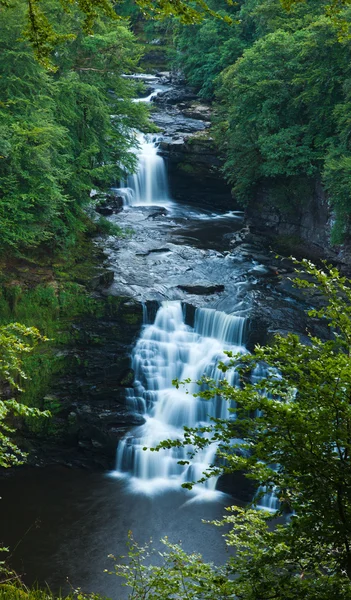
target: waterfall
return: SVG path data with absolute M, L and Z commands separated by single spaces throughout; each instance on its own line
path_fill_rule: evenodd
M 169 195 L 168 182 L 164 159 L 158 153 L 158 147 L 161 139 L 158 136 L 136 132 L 137 147 L 135 151 L 138 158 L 138 164 L 136 173 L 127 175 L 126 181 L 121 182 L 121 186 L 116 190 L 123 199 L 124 206 L 157 205 L 166 206 L 172 202 Z M 147 97 L 135 99 L 134 102 L 151 103 L 156 96 L 163 90 L 157 89 Z M 146 76 L 140 78 L 147 80 Z
M 275 486 L 273 489 L 269 489 L 265 486 L 259 486 L 259 487 L 255 496 L 258 500 L 257 508 L 271 512 L 278 511 L 280 504 L 275 492 Z M 268 377 L 274 377 L 278 379 L 282 379 L 279 372 L 271 367 L 268 369 L 266 365 L 262 364 L 257 364 L 251 375 L 251 382 L 254 384 Z M 257 410 L 254 416 L 261 416 L 262 412 Z M 272 468 L 276 469 L 278 465 L 271 465 Z M 266 390 L 261 393 L 266 395 Z
M 146 135 L 139 133 L 137 134 L 138 150 L 136 151 L 138 158 L 138 166 L 135 174 L 128 175 L 126 181 L 122 182 L 121 187 L 117 189 L 118 193 L 122 196 L 125 206 L 136 205 L 158 205 L 165 206 L 171 203 L 171 199 L 169 194 L 167 174 L 164 159 L 158 153 L 159 137 L 151 135 Z
M 149 103 L 153 101 L 153 99 L 157 97 L 162 90 L 160 89 L 156 89 L 156 90 L 149 94 L 147 97 L 134 99 L 133 102 L 138 103 L 142 102 L 143 103 Z
M 133 489 L 151 492 L 172 488 L 178 489 L 182 483 L 197 480 L 215 459 L 217 445 L 213 444 L 196 454 L 191 465 L 179 465 L 177 461 L 187 459 L 189 448 L 176 448 L 154 452 L 143 448 L 152 448 L 165 439 L 183 439 L 183 426 L 196 427 L 210 423 L 210 417 L 230 418 L 229 404 L 218 397 L 208 401 L 192 395 L 199 388 L 194 382 L 205 375 L 219 381 L 225 375 L 217 369 L 218 362 L 228 360 L 222 350 L 245 353 L 246 349 L 243 344 L 244 318 L 209 309 L 196 309 L 194 328 L 186 324 L 181 302 L 162 302 L 152 324 L 145 324 L 132 356 L 132 367 L 135 373 L 134 387 L 128 391 L 128 401 L 131 409 L 143 413 L 146 422 L 126 435 L 117 448 L 116 476 L 128 476 Z M 216 485 L 215 477 L 205 483 L 194 487 L 194 492 L 213 491 Z M 192 383 L 177 389 L 171 384 L 174 379 L 190 379 Z M 226 375 L 232 385 L 237 383 L 237 374 L 232 368 Z M 147 323 L 147 313 L 143 317 Z

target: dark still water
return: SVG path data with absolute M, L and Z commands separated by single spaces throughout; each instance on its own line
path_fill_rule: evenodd
M 26 583 L 48 584 L 53 591 L 69 592 L 69 586 L 80 587 L 87 592 L 97 592 L 117 600 L 127 598 L 128 593 L 119 578 L 104 573 L 104 569 L 112 567 L 112 561 L 107 557 L 110 553 L 117 555 L 125 554 L 128 530 L 132 530 L 135 539 L 141 543 L 153 538 L 155 546 L 161 537 L 168 535 L 170 542 L 182 542 L 185 550 L 202 552 L 205 559 L 220 563 L 226 559 L 226 547 L 219 529 L 202 523 L 201 519 L 220 518 L 224 512 L 224 506 L 233 503 L 231 498 L 219 494 L 215 501 L 199 500 L 181 490 L 150 496 L 129 493 L 122 481 L 110 477 L 106 474 L 58 467 L 40 469 L 24 468 L 1 480 L 1 521 L 0 540 L 12 550 L 11 565 L 22 575 Z

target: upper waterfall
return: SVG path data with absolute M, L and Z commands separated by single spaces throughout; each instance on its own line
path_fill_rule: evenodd
M 158 155 L 158 145 L 160 140 L 157 136 L 138 133 L 136 135 L 137 147 L 136 152 L 138 159 L 138 164 L 136 173 L 127 175 L 126 180 L 121 183 L 121 187 L 118 190 L 124 201 L 124 205 L 159 205 L 163 206 L 168 205 L 171 201 L 169 193 L 167 176 L 165 162 L 163 158 Z

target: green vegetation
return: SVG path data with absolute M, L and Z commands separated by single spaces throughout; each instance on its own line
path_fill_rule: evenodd
M 58 67 L 52 59 L 52 54 L 64 44 L 76 40 L 78 35 L 83 34 L 93 35 L 96 23 L 102 18 L 113 26 L 119 23 L 124 12 L 119 5 L 121 0 L 116 4 L 110 0 L 53 0 L 48 2 L 44 0 L 23 0 L 23 8 L 26 17 L 22 23 L 20 33 L 31 45 L 37 60 L 46 68 L 55 71 Z M 218 14 L 203 0 L 137 0 L 130 6 L 127 14 L 141 13 L 144 18 L 151 18 L 161 20 L 172 16 L 178 18 L 180 22 L 189 24 L 199 22 L 207 15 L 230 21 L 227 16 Z M 8 0 L 0 0 L 0 12 L 5 13 L 14 6 Z M 62 30 L 59 26 L 63 21 L 65 25 Z M 232 0 L 226 0 L 228 4 L 232 4 Z
M 122 75 L 136 71 L 141 52 L 130 30 L 108 1 L 0 0 L 1 53 L 0 78 L 0 248 L 3 258 L 0 297 L 0 467 L 22 463 L 25 457 L 14 440 L 17 418 L 42 418 L 61 410 L 55 397 L 45 396 L 53 377 L 65 364 L 58 348 L 70 342 L 72 318 L 98 313 L 102 309 L 84 288 L 94 270 L 93 259 L 86 264 L 78 259 L 83 232 L 93 227 L 87 215 L 90 188 L 101 188 L 135 166 L 132 129 L 149 127 L 146 106 L 132 101 L 137 84 Z M 327 342 L 312 336 L 305 344 L 296 335 L 277 336 L 271 347 L 256 347 L 253 356 L 229 356 L 230 364 L 220 364 L 220 370 L 237 369 L 241 378 L 240 388 L 206 379 L 199 382 L 199 395 L 205 400 L 219 395 L 236 407 L 228 420 L 213 419 L 211 425 L 197 430 L 185 429 L 184 440 L 164 440 L 155 451 L 189 444 L 202 449 L 213 441 L 219 442 L 218 461 L 209 467 L 203 478 L 239 471 L 267 492 L 274 492 L 281 505 L 275 516 L 256 509 L 263 491 L 248 508 L 230 507 L 227 515 L 213 526 L 226 526 L 225 543 L 235 552 L 222 567 L 206 564 L 198 554 L 187 555 L 180 546 L 165 541 L 162 565 L 149 565 L 149 548 L 130 542 L 129 565 L 115 565 L 115 571 L 132 589 L 130 598 L 150 600 L 175 598 L 261 600 L 351 600 L 351 282 L 330 266 L 321 271 L 303 260 L 304 275 L 296 283 L 316 295 L 320 308 L 310 311 L 311 317 L 328 321 L 332 334 Z M 252 0 L 230 1 L 136 0 L 134 6 L 146 17 L 166 18 L 175 14 L 183 24 L 175 25 L 176 61 L 201 97 L 213 101 L 216 108 L 215 132 L 225 158 L 224 172 L 241 204 L 249 204 L 263 187 L 273 204 L 291 212 L 312 195 L 316 182 L 322 181 L 337 215 L 333 241 L 340 241 L 348 234 L 351 209 L 350 85 L 350 39 L 347 35 L 351 14 L 348 0 L 283 0 Z M 0 584 L 0 600 L 54 600 L 50 592 L 34 592 L 13 584 Z M 115 235 L 122 233 L 102 217 L 96 227 L 102 232 Z M 256 384 L 251 381 L 252 370 L 264 363 L 267 375 Z M 124 320 L 133 324 L 139 317 L 131 313 Z M 27 378 L 33 381 L 22 394 Z
M 241 508 L 234 506 L 228 509 L 228 515 L 214 526 L 229 525 L 230 529 L 224 534 L 228 547 L 234 551 L 224 566 L 218 567 L 204 563 L 199 555 L 187 555 L 180 547 L 165 540 L 166 550 L 161 555 L 163 564 L 156 566 L 149 565 L 149 548 L 138 546 L 131 541 L 128 564 L 116 564 L 115 570 L 133 589 L 129 598 L 160 599 L 176 598 L 207 599 L 237 598 L 241 600 L 275 599 L 280 600 L 349 600 L 351 596 L 351 405 L 351 280 L 341 277 L 336 269 L 327 267 L 321 272 L 308 261 L 302 261 L 303 276 L 294 280 L 300 288 L 307 289 L 319 300 L 320 308 L 309 311 L 311 317 L 326 320 L 331 330 L 331 339 L 326 341 L 310 336 L 308 343 L 302 343 L 296 335 L 276 336 L 271 347 L 256 347 L 254 355 L 234 356 L 229 352 L 230 363 L 218 366 L 224 373 L 233 368 L 238 369 L 241 377 L 241 387 L 232 387 L 225 379 L 218 383 L 205 378 L 199 382 L 199 395 L 205 400 L 219 395 L 236 407 L 231 409 L 232 417 L 227 420 L 212 418 L 212 425 L 193 430 L 185 427 L 184 440 L 165 440 L 156 450 L 194 444 L 198 450 L 215 441 L 220 443 L 216 464 L 209 468 L 203 479 L 223 473 L 241 471 L 267 491 L 273 491 L 280 502 L 280 509 L 275 515 L 251 507 Z M 250 375 L 258 364 L 266 366 L 266 374 L 260 382 L 252 383 Z M 263 490 L 252 504 L 258 504 Z M 277 522 L 277 516 L 285 517 Z
M 28 378 L 23 368 L 24 356 L 32 352 L 36 344 L 40 341 L 46 341 L 46 338 L 42 337 L 37 329 L 33 327 L 26 327 L 18 323 L 12 323 L 5 326 L 0 326 L 0 467 L 8 467 L 19 464 L 24 461 L 26 455 L 22 452 L 12 438 L 15 429 L 11 423 L 14 417 L 49 417 L 49 412 L 42 412 L 35 408 L 31 408 L 15 400 L 12 396 L 12 391 L 22 391 L 21 385 L 23 380 Z
M 79 31 L 74 14 L 65 15 L 60 24 L 63 31 L 68 24 L 77 28 L 76 37 L 54 54 L 55 73 L 49 73 L 35 60 L 30 45 L 20 36 L 25 20 L 25 0 L 0 11 L 1 42 L 0 93 L 0 249 L 22 252 L 42 244 L 50 244 L 50 251 L 72 244 L 81 230 L 87 229 L 87 219 L 83 210 L 90 203 L 89 193 L 92 187 L 102 187 L 119 178 L 125 169 L 132 170 L 135 163 L 135 156 L 129 151 L 134 142 L 131 127 L 143 128 L 147 127 L 147 111 L 145 107 L 132 102 L 136 84 L 120 75 L 135 72 L 140 54 L 131 32 L 121 24 L 112 26 L 101 19 L 95 22 L 94 35 L 84 37 Z M 48 4 L 49 9 L 54 12 L 54 5 Z
M 244 205 L 256 200 L 258 192 L 263 190 L 272 204 L 281 207 L 296 207 L 308 200 L 314 193 L 316 182 L 322 181 L 336 215 L 334 241 L 339 242 L 348 234 L 351 207 L 349 121 L 350 107 L 350 75 L 351 41 L 344 29 L 350 25 L 351 13 L 347 3 L 334 3 L 334 10 L 330 16 L 330 1 L 291 2 L 288 12 L 279 0 L 244 0 L 230 8 L 223 3 L 219 9 L 236 21 L 231 28 L 223 22 L 206 19 L 201 24 L 177 29 L 176 40 L 178 51 L 177 64 L 183 68 L 190 84 L 195 86 L 200 96 L 215 101 L 216 116 L 216 137 L 225 158 L 224 172 L 233 189 L 234 196 Z
M 7 575 L 6 583 L 0 583 L 0 600 L 97 600 L 102 598 L 100 596 L 93 594 L 82 594 L 80 590 L 75 590 L 68 596 L 55 595 L 48 589 L 43 590 L 37 589 L 30 589 L 22 584 L 20 582 L 15 574 L 10 572 Z

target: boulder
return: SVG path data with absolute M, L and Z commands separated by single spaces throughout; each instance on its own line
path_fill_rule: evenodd
M 182 112 L 186 117 L 199 120 L 210 121 L 211 119 L 211 110 L 209 106 L 203 104 L 193 103 L 182 109 Z
M 192 90 L 188 88 L 175 88 L 162 92 L 160 92 L 154 101 L 158 104 L 164 104 L 173 105 L 178 104 L 181 102 L 185 102 L 189 101 L 196 100 L 197 96 Z
M 200 295 L 211 295 L 217 293 L 224 292 L 225 286 L 221 284 L 206 284 L 200 283 L 198 284 L 189 285 L 185 284 L 183 285 L 181 284 L 177 286 L 181 290 L 191 294 Z
M 109 216 L 113 214 L 114 212 L 113 208 L 112 208 L 109 206 L 98 206 L 95 211 L 104 216 Z

